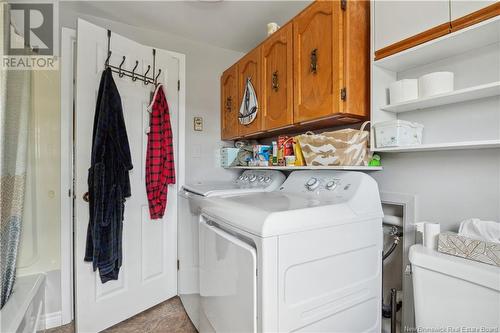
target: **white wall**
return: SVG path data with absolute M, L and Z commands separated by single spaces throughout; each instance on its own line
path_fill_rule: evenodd
M 477 217 L 482 219 L 500 221 L 500 149 L 480 149 L 476 150 L 446 151 L 410 153 L 388 154 L 383 155 L 383 160 L 384 171 L 370 173 L 378 182 L 381 191 L 405 193 L 416 195 L 416 221 L 433 221 L 441 223 L 444 230 L 456 230 L 461 220 L 470 217 Z
M 28 151 L 28 164 L 27 181 L 23 223 L 18 262 L 18 275 L 27 275 L 55 270 L 60 270 L 60 188 L 60 137 L 59 82 L 59 71 L 31 71 L 31 98 L 32 106 L 30 120 L 30 133 Z
M 205 180 L 221 179 L 229 176 L 233 177 L 235 172 L 223 169 L 218 166 L 218 149 L 224 144 L 220 139 L 220 76 L 222 72 L 242 56 L 241 52 L 224 49 L 188 40 L 168 33 L 143 29 L 93 16 L 82 15 L 65 8 L 64 3 L 60 3 L 60 24 L 65 27 L 76 28 L 76 19 L 79 17 L 146 45 L 186 54 L 186 175 L 186 182 Z M 193 130 L 193 116 L 202 116 L 204 123 L 204 129 L 201 133 Z

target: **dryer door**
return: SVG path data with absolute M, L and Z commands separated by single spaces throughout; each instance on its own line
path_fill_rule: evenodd
M 200 315 L 200 332 L 256 332 L 256 291 L 257 286 L 256 273 L 256 250 L 248 244 L 209 222 L 202 221 L 199 230 L 200 235 L 199 239 L 200 281 L 201 308 Z

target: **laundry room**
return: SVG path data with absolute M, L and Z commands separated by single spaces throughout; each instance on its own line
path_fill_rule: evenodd
M 105 332 L 186 333 L 280 332 L 383 333 L 424 332 L 500 332 L 500 0 L 246 0 L 136 1 L 4 0 L 0 2 L 2 62 L 0 69 L 0 129 L 1 285 L 0 332 L 89 333 Z

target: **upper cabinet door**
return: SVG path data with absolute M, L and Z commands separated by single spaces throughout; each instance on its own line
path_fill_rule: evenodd
M 340 93 L 339 82 L 341 78 L 340 57 L 342 53 L 341 46 L 341 19 L 339 2 L 333 1 L 317 1 L 310 6 L 293 20 L 294 66 L 294 122 L 301 122 L 329 116 L 339 112 L 339 103 Z
M 374 5 L 374 42 L 375 50 L 379 50 L 408 38 L 432 29 L 434 30 L 428 33 L 432 38 L 423 41 L 438 37 L 440 33 L 445 34 L 449 32 L 450 12 L 449 1 L 393 1 L 375 0 Z
M 263 130 L 274 129 L 293 124 L 293 63 L 292 42 L 293 38 L 292 29 L 292 24 L 287 24 L 265 41 L 262 46 L 262 98 L 263 124 Z
M 238 97 L 239 95 L 237 106 L 238 112 L 244 96 L 247 79 L 250 79 L 257 96 L 258 106 L 257 116 L 250 124 L 244 125 L 238 121 L 238 133 L 239 137 L 254 134 L 261 131 L 262 127 L 262 110 L 261 103 L 262 105 L 261 82 L 261 68 L 260 64 L 261 58 L 261 47 L 256 48 L 242 58 L 237 64 L 238 68 Z
M 462 0 L 451 0 L 451 19 L 452 21 L 482 9 L 488 6 L 498 2 L 498 0 L 486 0 L 488 1 L 480 0 L 470 0 L 466 1 Z
M 238 95 L 237 66 L 234 65 L 224 72 L 221 78 L 221 135 L 223 140 L 226 140 L 234 138 L 238 136 Z

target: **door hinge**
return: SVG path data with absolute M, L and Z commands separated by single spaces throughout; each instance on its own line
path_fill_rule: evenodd
M 181 261 L 177 260 L 177 269 L 179 272 L 180 268 L 180 262 Z
M 180 90 L 180 80 L 178 80 L 177 84 L 177 88 L 179 92 Z
M 345 11 L 346 9 L 347 4 L 347 0 L 341 0 L 341 9 Z
M 347 96 L 346 89 L 345 87 L 341 89 L 341 100 L 344 101 L 345 101 Z

